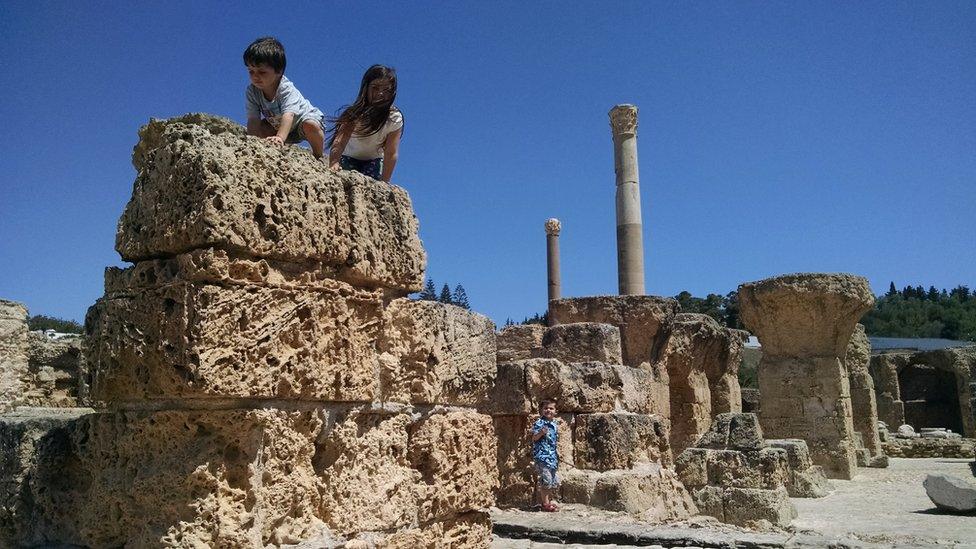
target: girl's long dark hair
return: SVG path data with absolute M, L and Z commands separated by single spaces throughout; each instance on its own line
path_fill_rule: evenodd
M 327 146 L 331 148 L 340 129 L 352 123 L 353 131 L 356 135 L 364 136 L 374 134 L 380 130 L 389 118 L 391 109 L 396 96 L 397 84 L 396 73 L 394 69 L 383 65 L 372 65 L 363 75 L 358 95 L 354 103 L 344 108 L 338 117 L 329 117 L 328 121 L 330 125 L 328 132 Z M 378 104 L 370 104 L 368 98 L 368 90 L 370 83 L 378 79 L 388 79 L 392 85 L 388 100 Z

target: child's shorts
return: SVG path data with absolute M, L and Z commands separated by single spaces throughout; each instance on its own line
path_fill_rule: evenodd
M 312 116 L 296 121 L 294 127 L 286 138 L 286 143 L 300 143 L 307 140 L 302 123 L 309 121 L 316 122 L 324 130 L 324 119 Z
M 364 174 L 377 180 L 381 179 L 381 174 L 383 162 L 383 158 L 379 158 L 368 160 L 364 160 L 356 159 L 342 154 L 340 161 L 340 165 L 343 170 L 353 170 Z
M 535 466 L 537 474 L 537 481 L 539 486 L 545 488 L 555 488 L 559 486 L 560 482 L 556 472 L 556 468 L 546 466 L 537 462 L 536 461 Z

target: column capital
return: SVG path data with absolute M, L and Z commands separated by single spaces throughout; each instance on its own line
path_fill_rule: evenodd
M 635 136 L 638 123 L 637 119 L 638 109 L 635 105 L 627 104 L 621 104 L 615 106 L 609 111 L 610 123 L 614 137 L 621 136 Z
M 553 236 L 558 236 L 561 230 L 561 222 L 556 218 L 551 218 L 546 220 L 545 225 L 546 234 Z

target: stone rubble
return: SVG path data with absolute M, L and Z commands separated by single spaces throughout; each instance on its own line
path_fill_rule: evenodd
M 956 513 L 976 513 L 976 484 L 945 474 L 929 474 L 923 482 L 926 493 L 939 510 Z

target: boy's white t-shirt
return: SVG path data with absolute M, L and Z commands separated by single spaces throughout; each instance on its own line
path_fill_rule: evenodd
M 350 138 L 342 154 L 359 160 L 370 160 L 384 157 L 383 145 L 386 139 L 389 134 L 401 129 L 403 126 L 403 117 L 400 111 L 395 108 L 391 108 L 390 114 L 385 124 L 375 133 L 371 135 L 361 136 L 354 134 Z

